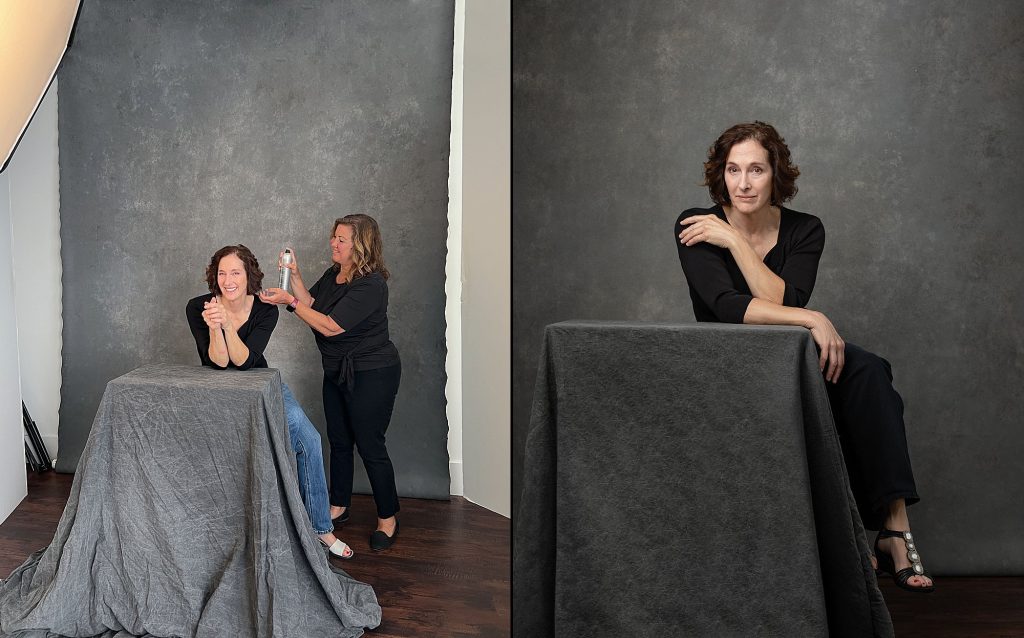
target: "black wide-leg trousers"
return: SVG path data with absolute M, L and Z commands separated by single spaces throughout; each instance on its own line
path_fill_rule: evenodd
M 876 530 L 882 527 L 891 501 L 903 498 L 909 506 L 919 500 L 912 471 L 903 417 L 904 405 L 900 396 L 893 387 L 891 366 L 887 360 L 850 343 L 846 343 L 844 367 L 837 383 L 826 383 L 830 402 L 853 492 L 865 528 Z
M 387 451 L 385 440 L 401 378 L 401 364 L 378 369 L 354 372 L 354 388 L 340 387 L 325 375 L 323 382 L 323 399 L 330 450 L 330 505 L 348 507 L 351 500 L 354 464 L 353 447 L 357 448 L 367 473 L 379 518 L 388 518 L 400 511 L 393 467 Z

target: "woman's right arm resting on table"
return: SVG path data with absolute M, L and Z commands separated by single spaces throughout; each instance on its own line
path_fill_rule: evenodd
M 800 326 L 809 329 L 813 339 L 820 349 L 819 362 L 819 369 L 825 372 L 826 381 L 837 381 L 844 365 L 845 353 L 845 343 L 831 322 L 823 313 L 805 308 L 783 306 L 756 297 L 751 299 L 743 316 L 743 323 L 747 324 Z
M 819 366 L 824 372 L 827 365 L 826 381 L 837 381 L 844 363 L 844 343 L 831 322 L 823 313 L 802 308 L 807 302 L 815 282 L 818 259 L 824 244 L 824 232 L 819 222 L 811 228 L 804 241 L 798 242 L 783 269 L 782 278 L 785 283 L 784 305 L 736 290 L 729 275 L 727 267 L 719 248 L 705 243 L 687 246 L 677 243 L 681 265 L 688 280 L 704 302 L 715 314 L 719 321 L 733 323 L 800 326 L 809 329 L 812 337 L 820 349 Z

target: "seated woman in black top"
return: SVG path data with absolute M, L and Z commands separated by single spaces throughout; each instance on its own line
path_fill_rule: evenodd
M 323 370 L 323 400 L 330 446 L 330 489 L 331 515 L 337 523 L 348 519 L 353 477 L 353 448 L 358 449 L 369 479 L 377 510 L 377 528 L 370 537 L 370 547 L 378 552 L 391 546 L 399 530 L 397 515 L 399 507 L 394 471 L 385 440 L 401 378 L 400 355 L 389 337 L 387 310 L 389 273 L 384 264 L 382 238 L 376 221 L 367 215 L 353 214 L 334 221 L 330 242 L 332 264 L 314 285 L 307 290 L 295 259 L 290 265 L 293 294 L 276 287 L 262 292 L 262 300 L 284 305 L 311 328 L 322 357 Z
M 781 206 L 796 194 L 797 168 L 791 164 L 789 149 L 773 127 L 761 122 L 732 126 L 711 146 L 705 167 L 705 182 L 716 205 L 709 209 L 689 209 L 680 215 L 674 228 L 680 261 L 686 277 L 697 321 L 804 326 L 820 349 L 819 364 L 823 372 L 852 487 L 865 527 L 880 530 L 874 546 L 878 564 L 905 589 L 922 592 L 933 591 L 933 582 L 925 574 L 909 528 L 906 506 L 918 501 L 904 429 L 902 399 L 893 388 L 889 362 L 842 339 L 830 319 L 820 312 L 805 308 L 813 288 L 826 235 L 819 219 Z
M 186 306 L 186 314 L 202 364 L 216 369 L 236 368 L 240 370 L 269 367 L 264 352 L 278 319 L 278 307 L 263 302 L 255 294 L 259 289 L 264 276 L 255 257 L 245 245 L 223 247 L 214 254 L 206 270 L 207 283 L 211 293 L 192 298 Z M 282 382 L 282 392 L 291 445 L 296 455 L 299 490 L 313 529 L 330 554 L 345 560 L 353 557 L 353 550 L 334 536 L 329 512 L 320 436 L 286 384 Z

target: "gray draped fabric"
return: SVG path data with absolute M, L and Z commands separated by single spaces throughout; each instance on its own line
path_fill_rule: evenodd
M 813 341 L 806 330 L 786 327 L 709 324 L 663 325 L 567 321 L 547 327 L 535 393 L 513 549 L 513 633 L 522 638 L 642 635 L 677 636 L 892 636 L 893 628 L 868 560 L 868 548 L 849 486 Z
M 372 588 L 330 565 L 313 532 L 298 491 L 295 460 L 289 443 L 278 370 L 218 371 L 206 368 L 159 364 L 142 367 L 108 383 L 75 477 L 70 497 L 50 546 L 33 555 L 0 584 L 0 636 L 51 638 L 59 636 L 264 637 L 358 636 L 380 623 L 381 611 Z

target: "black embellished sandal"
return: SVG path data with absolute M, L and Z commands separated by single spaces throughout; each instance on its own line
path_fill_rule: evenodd
M 926 576 L 923 566 L 920 555 L 916 547 L 911 532 L 907 531 L 896 531 L 883 529 L 878 532 L 874 544 L 874 552 L 878 565 L 878 571 L 891 574 L 897 586 L 908 591 L 920 593 L 929 593 L 934 591 L 934 585 L 924 586 L 916 586 L 908 584 L 909 579 L 914 576 Z M 879 549 L 879 541 L 884 538 L 899 538 L 905 542 L 908 559 L 912 566 L 896 571 L 893 556 Z

